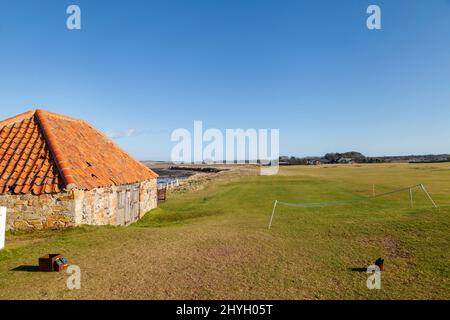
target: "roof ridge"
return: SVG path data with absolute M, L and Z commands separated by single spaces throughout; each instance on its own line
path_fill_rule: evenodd
M 36 119 L 42 130 L 45 139 L 48 145 L 50 151 L 55 161 L 57 167 L 66 185 L 66 189 L 70 190 L 76 186 L 72 171 L 69 167 L 68 162 L 61 151 L 57 142 L 56 138 L 53 133 L 47 119 L 45 118 L 46 114 L 52 114 L 44 110 L 37 109 L 34 114 Z
M 15 116 L 8 118 L 4 120 L 0 121 L 0 128 L 5 126 L 6 125 L 14 124 L 15 123 L 29 117 L 30 118 L 34 115 L 36 110 L 30 110 L 25 112 L 24 112 Z
M 0 121 L 0 128 L 6 125 L 9 125 L 14 123 L 20 121 L 24 120 L 25 118 L 29 118 L 33 117 L 36 113 L 39 110 L 42 114 L 46 113 L 45 114 L 64 120 L 78 122 L 85 122 L 84 120 L 72 117 L 71 117 L 56 113 L 41 109 L 32 109 L 12 117 L 8 118 L 4 120 Z
M 41 113 L 45 113 L 51 116 L 64 120 L 78 122 L 87 122 L 82 119 L 75 118 L 52 112 L 46 110 L 38 109 Z

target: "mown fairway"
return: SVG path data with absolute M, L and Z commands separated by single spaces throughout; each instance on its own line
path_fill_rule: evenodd
M 169 201 L 150 213 L 141 221 L 129 227 L 84 227 L 66 231 L 11 235 L 7 236 L 7 249 L 0 253 L 0 298 L 69 299 L 79 298 L 96 299 L 208 299 L 212 298 L 249 299 L 450 299 L 450 164 L 395 164 L 381 165 L 309 167 L 283 167 L 279 175 L 272 177 L 225 175 L 206 185 L 202 190 L 171 196 Z M 320 208 L 278 207 L 271 231 L 267 227 L 274 200 L 309 202 L 343 200 L 372 195 L 372 184 L 376 185 L 376 193 L 386 192 L 423 182 L 440 207 L 436 211 L 421 192 L 415 192 L 415 206 L 411 210 L 408 191 L 366 202 Z M 62 253 L 82 270 L 82 289 L 74 292 L 66 289 L 67 274 L 46 274 L 33 271 L 39 256 L 51 252 Z M 367 266 L 380 256 L 385 259 L 386 270 L 382 275 L 382 290 L 368 290 L 366 286 L 367 274 L 358 270 Z

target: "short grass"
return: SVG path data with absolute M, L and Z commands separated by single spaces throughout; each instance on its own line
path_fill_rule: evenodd
M 0 298 L 13 299 L 238 299 L 450 299 L 450 164 L 429 165 L 392 164 L 378 165 L 309 167 L 283 167 L 277 177 L 247 176 L 217 179 L 199 191 L 171 196 L 170 200 L 130 227 L 82 227 L 64 231 L 48 231 L 31 234 L 7 235 L 7 249 L 0 253 Z M 266 229 L 274 199 L 296 202 L 315 202 L 341 200 L 370 196 L 375 183 L 377 194 L 423 182 L 440 207 L 435 210 L 422 192 L 415 192 L 415 207 L 410 208 L 408 191 L 366 202 L 320 208 L 278 207 L 271 230 Z M 67 275 L 33 272 L 38 256 L 51 252 L 62 253 L 82 270 L 82 289 L 70 292 L 66 287 Z M 382 290 L 368 290 L 366 286 L 367 274 L 361 271 L 380 256 L 385 259 L 386 270 L 382 275 Z

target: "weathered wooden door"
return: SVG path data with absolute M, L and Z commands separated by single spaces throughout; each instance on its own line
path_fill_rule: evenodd
M 138 220 L 139 218 L 139 187 L 134 185 L 119 187 L 118 194 L 117 221 L 117 225 L 128 225 Z
M 131 215 L 131 209 L 130 211 L 131 203 L 131 194 L 130 189 L 127 189 L 125 195 L 125 211 L 124 224 L 127 225 L 131 223 L 132 222 Z
M 131 189 L 131 199 L 132 197 L 131 211 L 132 221 L 135 222 L 139 220 L 139 211 L 140 213 L 139 207 L 140 207 L 139 203 L 140 197 L 140 191 L 138 186 L 133 186 L 135 187 Z

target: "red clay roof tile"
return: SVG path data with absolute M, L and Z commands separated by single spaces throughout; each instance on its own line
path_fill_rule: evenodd
M 157 178 L 155 173 L 134 159 L 101 133 L 84 121 L 40 110 L 27 112 L 0 122 L 0 194 L 10 193 L 21 194 L 32 193 L 36 195 L 59 192 L 64 189 L 73 188 L 88 190 L 99 187 L 107 187 L 113 185 L 123 185 Z

